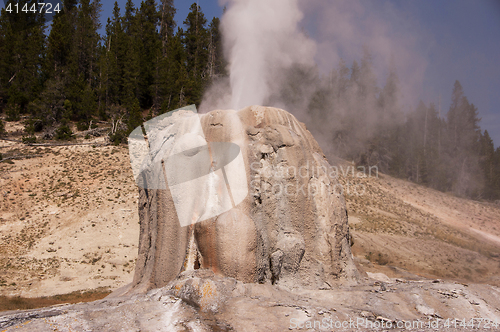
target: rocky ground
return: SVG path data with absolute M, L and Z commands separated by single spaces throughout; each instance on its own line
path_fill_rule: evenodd
M 230 278 L 217 277 L 209 270 L 197 270 L 184 273 L 167 286 L 147 293 L 125 297 L 110 297 L 93 303 L 54 307 L 24 312 L 4 312 L 0 317 L 0 328 L 10 331 L 209 331 L 385 331 L 465 331 L 476 330 L 493 331 L 498 330 L 500 319 L 500 289 L 490 286 L 444 282 L 437 280 L 411 281 L 400 279 L 387 279 L 383 282 L 367 278 L 356 285 L 340 285 L 331 290 L 291 291 L 275 286 L 259 284 L 245 284 Z

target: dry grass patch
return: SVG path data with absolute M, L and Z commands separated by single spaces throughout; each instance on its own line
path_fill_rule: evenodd
M 30 298 L 21 297 L 17 296 L 13 297 L 5 296 L 0 296 L 0 311 L 15 310 L 23 310 L 39 308 L 60 304 L 72 304 L 82 302 L 92 302 L 103 298 L 107 296 L 111 293 L 109 290 L 101 289 L 81 292 L 78 291 L 67 294 L 58 295 L 46 297 Z

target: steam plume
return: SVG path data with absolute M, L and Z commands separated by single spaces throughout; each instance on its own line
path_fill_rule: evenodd
M 383 87 L 390 68 L 396 69 L 399 78 L 403 108 L 413 105 L 422 97 L 423 75 L 427 66 L 422 44 L 432 43 L 432 38 L 423 34 L 419 25 L 404 15 L 392 5 L 386 2 L 381 10 L 378 3 L 366 2 L 358 0 L 341 1 L 317 0 L 220 0 L 220 4 L 228 7 L 221 20 L 225 57 L 228 62 L 229 79 L 216 81 L 206 92 L 200 108 L 201 113 L 215 109 L 239 109 L 252 105 L 274 106 L 286 109 L 303 121 L 308 122 L 306 111 L 311 97 L 321 80 L 328 80 L 331 71 L 336 69 L 341 58 L 347 61 L 348 67 L 354 59 L 359 61 L 365 47 L 371 52 L 374 73 L 379 87 Z M 282 88 L 292 81 L 294 85 L 293 96 L 296 100 L 294 105 L 282 98 Z M 360 101 L 352 100 L 350 105 L 336 107 L 337 111 L 349 112 L 354 108 L 374 109 L 376 105 L 359 105 Z M 309 72 L 310 81 L 304 82 L 304 75 L 290 78 L 291 69 L 298 68 Z M 307 36 L 302 32 L 306 25 L 314 38 Z M 324 112 L 331 113 L 332 106 L 328 105 Z
M 309 39 L 299 30 L 298 25 L 303 17 L 297 0 L 221 0 L 222 4 L 228 8 L 221 21 L 226 57 L 229 61 L 231 96 L 230 108 L 239 109 L 251 105 L 265 105 L 267 100 L 274 88 L 273 83 L 278 81 L 279 76 L 282 71 L 295 64 L 309 65 L 314 63 L 316 48 L 315 43 Z

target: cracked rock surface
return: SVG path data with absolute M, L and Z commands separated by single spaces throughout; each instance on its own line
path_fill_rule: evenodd
M 500 289 L 486 285 L 450 283 L 432 280 L 409 281 L 401 279 L 391 279 L 383 283 L 365 277 L 356 285 L 339 285 L 333 289 L 323 290 L 296 289 L 291 291 L 276 285 L 249 283 L 244 283 L 233 278 L 217 276 L 211 270 L 200 269 L 182 273 L 165 287 L 151 290 L 144 294 L 111 297 L 95 302 L 18 312 L 7 312 L 0 314 L 0 329 L 7 331 L 209 331 L 287 331 L 291 330 L 322 331 L 336 330 L 335 323 L 348 326 L 341 331 L 373 331 L 375 326 L 392 324 L 394 331 L 410 330 L 397 328 L 398 324 L 421 324 L 412 330 L 425 331 L 463 331 L 472 329 L 459 326 L 465 318 L 468 325 L 472 319 L 477 330 L 497 330 L 491 325 L 485 329 L 485 322 L 500 322 Z M 429 328 L 428 324 L 437 322 L 441 328 Z M 451 325 L 447 328 L 443 328 L 447 320 Z M 478 328 L 481 320 L 483 328 Z

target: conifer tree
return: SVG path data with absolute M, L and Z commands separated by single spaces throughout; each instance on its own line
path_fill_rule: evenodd
M 14 42 L 14 37 L 9 17 L 5 8 L 2 8 L 0 14 L 0 113 L 3 112 L 8 99 L 8 85 L 10 84 L 12 77 L 12 71 L 14 59 L 12 45 Z
M 500 199 L 500 147 L 497 147 L 495 151 L 493 165 L 493 176 L 491 185 L 493 189 L 493 197 L 491 198 L 498 200 Z
M 181 40 L 175 36 L 175 29 L 177 25 L 174 19 L 176 10 L 173 4 L 173 0 L 162 0 L 160 6 L 161 17 L 160 22 L 160 35 L 162 46 L 162 50 L 160 60 L 158 63 L 159 68 L 157 68 L 158 90 L 157 101 L 161 108 L 161 114 L 170 110 L 174 107 L 175 96 L 179 94 L 177 90 L 176 81 L 178 77 L 181 63 L 176 62 L 180 60 L 177 54 L 180 46 L 182 49 Z
M 358 62 L 354 60 L 351 68 L 349 82 L 349 88 L 353 90 L 359 90 L 359 87 L 361 83 L 360 81 L 361 71 Z
M 169 82 L 168 87 L 168 101 L 167 98 L 167 94 L 164 101 L 162 111 L 165 111 L 181 107 L 188 105 L 188 101 L 186 99 L 186 92 L 189 82 L 188 71 L 186 67 L 186 53 L 183 44 L 184 32 L 180 27 L 172 39 L 172 43 L 170 46 L 170 55 L 168 59 L 168 66 L 169 70 L 166 82 Z
M 161 43 L 157 29 L 159 21 L 159 14 L 154 0 L 146 0 L 141 3 L 140 9 L 137 15 L 138 24 L 139 28 L 137 38 L 140 44 L 139 63 L 140 68 L 138 85 L 139 93 L 139 101 L 142 109 L 149 109 L 154 105 L 155 109 L 159 107 L 157 98 L 159 81 L 157 71 L 161 53 Z
M 365 47 L 363 51 L 363 56 L 361 60 L 360 77 L 359 83 L 360 89 L 360 96 L 363 98 L 370 99 L 374 98 L 378 92 L 377 82 L 373 67 L 372 60 L 372 56 L 368 48 Z
M 66 100 L 63 83 L 62 81 L 55 78 L 50 78 L 45 83 L 44 88 L 39 97 L 32 102 L 29 106 L 32 117 L 31 122 L 41 124 L 38 129 L 33 128 L 31 134 L 41 130 L 45 127 L 49 127 L 57 123 L 61 122 L 64 117 L 69 118 L 69 114 L 65 114 L 65 110 L 64 105 Z M 65 104 L 68 106 L 69 101 Z
M 162 46 L 163 55 L 167 56 L 168 51 L 169 41 L 173 38 L 175 33 L 175 29 L 177 25 L 174 18 L 176 13 L 176 9 L 175 9 L 173 0 L 161 0 L 160 9 L 161 14 L 160 25 L 160 31 Z
M 45 68 L 48 77 L 51 81 L 51 89 L 58 87 L 64 87 L 61 95 L 65 97 L 65 111 L 61 120 L 58 116 L 47 118 L 60 121 L 62 126 L 66 126 L 66 122 L 70 119 L 76 119 L 78 111 L 79 100 L 82 85 L 81 79 L 78 75 L 79 70 L 78 61 L 78 51 L 76 39 L 76 24 L 78 16 L 78 1 L 74 0 L 64 0 L 63 10 L 54 16 L 50 33 L 48 37 L 47 52 L 47 60 Z M 45 103 L 52 104 L 52 101 L 48 101 L 46 95 L 41 102 L 41 106 Z M 34 105 L 33 109 L 37 109 L 38 105 Z M 47 123 L 47 125 L 55 125 L 55 123 Z
M 447 116 L 447 125 L 448 147 L 447 151 L 449 155 L 450 170 L 450 174 L 453 174 L 452 189 L 458 195 L 471 197 L 477 194 L 479 191 L 481 180 L 477 155 L 479 135 L 479 121 L 477 109 L 473 104 L 470 104 L 464 94 L 463 89 L 459 81 L 456 81 L 452 93 L 452 101 Z
M 208 30 L 210 35 L 209 38 L 208 52 L 207 73 L 209 80 L 212 81 L 220 77 L 227 75 L 226 68 L 227 65 L 223 54 L 222 35 L 220 29 L 220 18 L 214 17 L 211 22 Z
M 65 0 L 64 3 L 63 10 L 57 14 L 55 16 L 52 22 L 52 27 L 49 35 L 47 48 L 49 69 L 48 69 L 50 77 L 57 77 L 61 79 L 69 74 L 67 69 L 71 61 L 71 56 L 73 52 L 75 27 L 74 24 L 77 14 L 77 0 Z
M 98 52 L 100 40 L 98 30 L 101 26 L 99 21 L 100 11 L 102 6 L 99 0 L 94 0 L 91 4 L 89 0 L 81 0 L 77 12 L 75 26 L 75 31 L 73 40 L 72 55 L 69 70 L 72 74 L 72 78 L 68 80 L 67 93 L 69 101 L 73 104 L 73 110 L 72 119 L 79 122 L 78 129 L 87 129 L 92 116 L 97 113 L 96 106 L 96 98 L 94 90 L 97 77 Z
M 138 33 L 137 32 L 136 17 L 136 9 L 134 4 L 132 0 L 127 0 L 125 7 L 125 12 L 123 18 L 123 29 L 127 36 L 133 36 Z
M 184 23 L 186 30 L 184 36 L 184 45 L 186 52 L 187 67 L 189 79 L 189 84 L 186 90 L 186 97 L 188 104 L 191 103 L 199 104 L 201 102 L 202 94 L 208 80 L 207 69 L 208 58 L 209 36 L 206 27 L 207 21 L 199 6 L 195 3 L 190 6 L 190 11 Z
M 103 70 L 102 81 L 103 91 L 105 103 L 105 109 L 109 109 L 112 105 L 116 105 L 120 103 L 122 79 L 122 73 L 121 68 L 122 62 L 123 38 L 124 34 L 123 32 L 120 14 L 120 9 L 117 2 L 115 0 L 112 18 L 109 18 L 106 26 L 106 40 L 101 63 Z
M 341 98 L 345 98 L 345 95 L 348 87 L 349 81 L 349 69 L 346 65 L 345 61 L 341 58 L 338 65 L 337 74 L 338 72 L 336 88 L 337 94 L 337 99 L 340 101 Z
M 128 0 L 126 4 L 124 17 L 120 16 L 120 9 L 117 2 L 115 2 L 112 18 L 108 20 L 106 28 L 106 42 L 102 51 L 101 65 L 103 69 L 102 88 L 101 93 L 110 116 L 113 121 L 126 116 L 127 130 L 132 130 L 136 127 L 141 124 L 142 120 L 141 110 L 138 99 L 139 91 L 139 56 L 138 52 L 139 46 L 138 36 L 139 32 L 135 8 L 132 1 Z M 128 133 L 120 130 L 113 133 L 112 140 L 116 143 L 120 143 Z M 107 118 L 109 114 L 103 114 Z
M 40 92 L 42 87 L 42 76 L 41 69 L 45 51 L 44 47 L 45 39 L 45 20 L 43 15 L 38 12 L 34 13 L 30 11 L 26 12 L 21 11 L 9 13 L 4 9 L 2 12 L 2 18 L 0 24 L 0 37 L 5 46 L 1 46 L 2 56 L 6 58 L 0 63 L 0 71 L 2 87 L 0 93 L 2 99 L 6 98 L 8 103 L 8 118 L 16 119 L 19 112 L 23 113 L 27 112 L 29 103 L 35 99 Z M 20 0 L 17 5 L 21 8 L 29 8 L 37 3 L 35 0 Z M 14 3 L 14 1 L 8 1 L 6 7 L 10 4 Z
M 396 117 L 400 117 L 401 106 L 399 103 L 400 94 L 399 87 L 399 79 L 397 75 L 395 68 L 393 64 L 390 69 L 388 77 L 385 85 L 380 94 L 379 99 L 379 105 L 381 112 L 381 116 L 380 123 L 390 123 L 394 121 Z
M 493 199 L 497 197 L 497 194 L 495 186 L 495 151 L 493 142 L 487 130 L 485 130 L 483 134 L 479 133 L 479 157 L 480 165 L 483 176 L 483 197 L 489 199 Z
M 134 108 L 138 102 L 139 90 L 138 92 L 139 74 L 140 69 L 139 66 L 140 41 L 138 39 L 138 24 L 135 15 L 136 10 L 132 1 L 128 0 L 126 5 L 125 14 L 122 19 L 123 25 L 123 31 L 117 39 L 120 55 L 119 54 L 122 75 L 121 92 L 121 103 L 127 108 Z
M 94 21 L 92 18 L 92 7 L 89 0 L 81 0 L 76 23 L 75 40 L 75 46 L 77 54 L 76 58 L 78 70 L 77 75 L 82 77 L 85 82 L 90 83 L 93 77 L 92 66 L 92 62 L 95 56 L 93 53 L 96 47 L 96 40 L 98 40 L 96 27 L 94 27 Z

